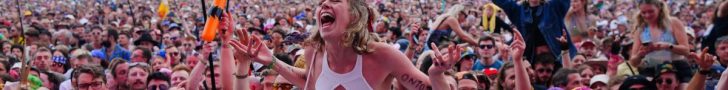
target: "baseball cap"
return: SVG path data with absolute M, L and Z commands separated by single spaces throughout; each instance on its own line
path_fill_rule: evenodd
M 597 74 L 599 75 L 594 75 L 596 76 L 592 77 L 589 83 L 590 86 L 595 84 L 596 83 L 600 82 L 606 84 L 608 83 L 609 79 L 609 77 L 607 75 L 603 74 Z
M 580 44 L 580 47 L 583 47 L 581 48 L 586 47 L 595 47 L 596 45 L 597 44 L 590 40 L 586 40 L 584 41 Z
M 655 84 L 651 83 L 645 76 L 637 75 L 635 76 L 631 76 L 627 77 L 623 83 L 619 88 L 619 90 L 628 90 L 631 86 L 636 85 L 643 85 L 644 87 L 644 89 L 651 90 L 655 90 L 656 88 Z
M 461 55 L 460 59 L 469 58 L 474 59 L 474 58 L 476 55 L 472 52 L 463 52 L 465 53 Z
M 656 78 L 659 78 L 662 74 L 667 73 L 677 73 L 677 72 L 674 65 L 673 65 L 669 63 L 664 63 L 666 64 L 661 64 L 656 67 L 657 70 L 655 74 Z

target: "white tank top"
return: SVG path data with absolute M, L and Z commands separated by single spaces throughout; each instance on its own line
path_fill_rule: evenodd
M 373 90 L 367 82 L 362 73 L 362 59 L 361 55 L 357 55 L 357 58 L 355 66 L 353 70 L 349 72 L 341 74 L 335 72 L 331 70 L 328 64 L 327 57 L 327 53 L 324 51 L 322 66 L 322 70 L 317 80 L 316 81 L 315 86 L 316 90 L 333 90 L 337 87 L 342 86 L 344 89 L 349 90 Z

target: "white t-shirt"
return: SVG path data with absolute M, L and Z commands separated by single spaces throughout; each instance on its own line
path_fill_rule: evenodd
M 73 90 L 74 89 L 71 83 L 71 82 L 70 78 L 69 80 L 67 80 L 63 82 L 59 85 L 59 90 Z

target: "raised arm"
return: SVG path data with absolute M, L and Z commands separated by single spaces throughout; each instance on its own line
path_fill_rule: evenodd
M 548 0 L 549 2 L 547 3 L 552 4 L 553 4 L 555 9 L 554 9 L 557 15 L 559 15 L 559 17 L 564 18 L 567 13 L 569 10 L 571 6 L 570 7 L 571 3 L 571 0 Z
M 409 59 L 413 59 L 415 52 L 418 48 L 416 47 L 419 47 L 419 43 L 416 42 L 414 37 L 416 33 L 418 30 L 413 30 L 415 29 L 411 30 L 412 32 L 413 33 L 408 33 L 405 35 L 407 38 L 409 44 L 408 45 L 406 50 L 405 51 L 405 56 Z M 419 26 L 418 24 L 417 26 Z
M 698 73 L 695 73 L 689 83 L 687 87 L 687 88 L 691 89 L 700 90 L 704 90 L 705 88 L 706 75 L 699 72 L 705 71 L 710 71 L 710 69 L 716 57 L 707 53 L 708 48 L 704 48 L 701 52 L 700 54 L 692 53 L 691 55 L 692 57 L 696 57 L 695 62 L 699 66 L 700 70 Z M 719 90 L 724 90 L 722 89 L 716 89 Z M 721 85 L 719 84 L 718 84 L 719 86 Z
M 718 12 L 716 16 L 717 17 L 723 17 L 727 15 L 728 15 L 728 1 L 722 1 L 724 2 L 720 4 L 718 8 Z
M 507 14 L 511 21 L 512 20 L 517 20 L 519 19 L 514 19 L 518 14 L 516 13 L 519 13 L 521 5 L 517 4 L 517 0 L 492 0 L 493 4 L 497 5 L 499 7 Z
M 234 73 L 235 69 L 236 66 L 235 61 L 236 60 L 233 55 L 233 50 L 230 44 L 221 44 L 220 57 L 221 70 L 220 75 L 221 73 L 221 81 L 222 89 L 225 90 L 230 90 L 234 89 L 234 85 L 236 85 L 236 83 L 234 82 L 237 78 L 234 77 Z M 220 25 L 221 29 L 220 36 L 222 43 L 227 43 L 231 42 L 234 28 L 233 26 L 237 22 L 232 19 L 232 16 L 228 14 L 223 15 L 224 19 L 222 21 Z M 243 89 L 238 89 L 241 90 L 245 90 Z
M 280 61 L 275 58 L 272 53 L 262 41 L 260 37 L 250 36 L 252 35 L 243 34 L 239 41 L 233 41 L 229 43 L 235 49 L 245 55 L 252 57 L 252 60 L 271 67 L 287 80 L 293 84 L 299 87 L 304 87 L 306 80 L 306 69 L 297 68 Z M 313 50 L 305 49 L 305 56 L 307 60 L 311 60 Z M 237 33 L 243 33 L 242 31 Z M 309 63 L 311 62 L 306 62 Z
M 197 90 L 201 87 L 200 86 L 201 81 L 203 81 L 205 76 L 203 75 L 206 70 L 206 66 L 209 63 L 207 58 L 212 50 L 211 49 L 211 45 L 206 43 L 207 44 L 203 44 L 203 48 L 200 53 L 197 57 L 200 63 L 196 64 L 192 70 L 190 74 L 190 78 L 187 81 L 186 85 L 185 86 L 186 90 Z
M 403 56 L 402 53 L 398 53 L 396 49 L 388 47 L 381 47 L 384 48 L 390 48 L 388 49 L 376 49 L 379 51 L 377 55 L 376 56 L 388 57 L 392 57 L 389 59 L 385 59 L 392 62 L 385 63 L 383 63 L 387 65 L 381 65 L 384 66 L 389 66 L 386 68 L 392 68 L 392 71 L 390 71 L 390 75 L 395 77 L 395 78 L 398 82 L 400 84 L 405 87 L 401 87 L 411 90 L 440 90 L 438 89 L 434 89 L 431 83 L 432 81 L 428 80 L 429 77 L 418 69 L 412 64 L 411 63 L 407 57 Z M 443 81 L 446 79 L 440 79 Z M 385 46 L 383 45 L 378 45 L 381 46 Z
M 512 30 L 514 31 L 514 40 L 511 46 L 514 50 L 513 58 L 514 64 L 516 82 L 516 86 L 515 89 L 518 90 L 529 90 L 533 89 L 531 85 L 531 81 L 530 80 L 523 61 L 524 61 L 522 57 L 525 50 L 526 45 L 524 40 L 521 35 L 521 33 L 516 30 Z

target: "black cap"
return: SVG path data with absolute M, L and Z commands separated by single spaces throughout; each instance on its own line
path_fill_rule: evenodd
M 634 85 L 642 85 L 644 86 L 643 90 L 656 90 L 656 88 L 655 84 L 651 83 L 645 76 L 638 75 L 636 76 L 631 76 L 627 77 L 623 83 L 619 88 L 619 90 L 629 90 L 630 87 Z

